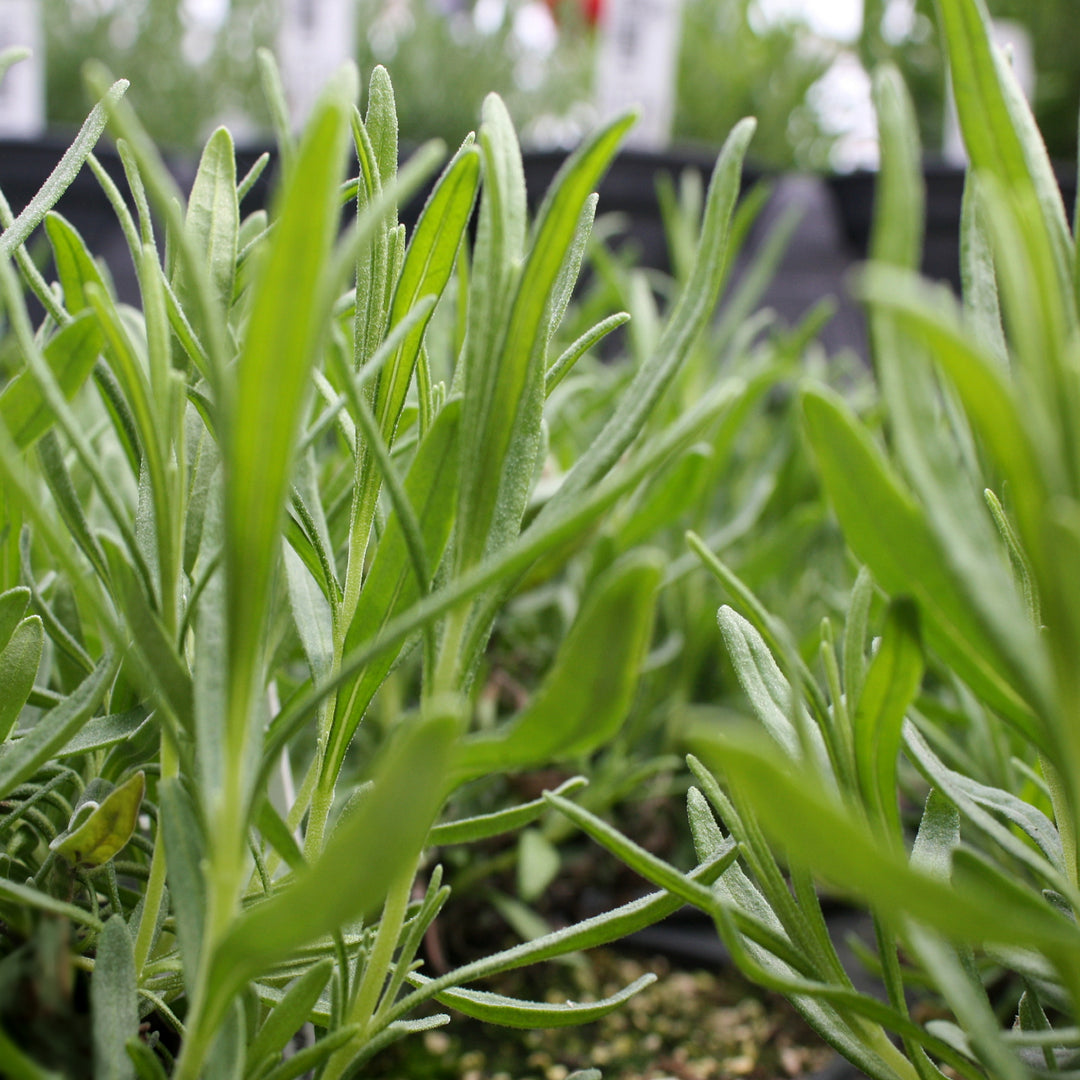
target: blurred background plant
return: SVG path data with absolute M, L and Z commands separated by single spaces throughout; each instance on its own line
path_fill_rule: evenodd
M 741 115 L 755 115 L 759 124 L 751 159 L 766 168 L 823 170 L 876 164 L 876 145 L 867 71 L 886 58 L 899 66 L 915 101 L 923 143 L 932 155 L 941 144 L 946 81 L 930 0 L 867 0 L 816 4 L 810 0 L 684 0 L 673 141 L 717 146 Z M 398 88 L 403 139 L 414 144 L 437 134 L 454 144 L 477 125 L 483 93 L 494 89 L 504 98 L 527 147 L 572 145 L 598 121 L 592 99 L 598 20 L 604 8 L 594 0 L 356 0 L 356 57 L 362 72 L 384 63 Z M 78 74 L 83 61 L 94 56 L 132 81 L 137 106 L 152 134 L 165 145 L 191 149 L 220 121 L 226 121 L 239 137 L 265 141 L 268 125 L 255 62 L 257 47 L 274 44 L 277 0 L 157 0 L 153 3 L 126 3 L 119 0 L 40 0 L 46 33 L 48 118 L 51 124 L 73 127 L 86 111 Z M 1053 158 L 1074 160 L 1080 71 L 1072 46 L 1075 0 L 987 0 L 991 15 L 1021 22 L 1031 36 L 1036 69 L 1035 112 Z

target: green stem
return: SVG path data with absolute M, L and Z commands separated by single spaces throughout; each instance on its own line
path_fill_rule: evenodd
M 373 1018 L 389 973 L 404 923 L 415 875 L 411 870 L 392 885 L 387 895 L 373 948 L 364 966 L 354 1000 L 348 1010 L 346 1023 L 361 1025 L 359 1034 L 330 1058 L 322 1075 L 322 1080 L 339 1080 L 365 1042 L 370 1038 Z
M 334 800 L 334 784 L 318 783 L 312 795 L 307 827 L 304 839 L 304 855 L 309 863 L 314 861 L 322 850 L 327 824 Z
M 201 1080 L 206 1057 L 211 1049 L 224 1013 L 215 1016 L 207 1013 L 209 980 L 218 946 L 230 927 L 237 910 L 244 871 L 246 848 L 243 833 L 239 834 L 240 849 L 236 848 L 236 829 L 219 829 L 211 855 L 208 876 L 208 900 L 197 979 L 186 1024 L 185 1035 L 172 1080 Z M 225 814 L 219 814 L 216 819 L 221 823 Z
M 134 946 L 135 967 L 137 980 L 141 983 L 150 954 L 163 900 L 166 880 L 167 860 L 164 845 L 161 841 L 159 821 L 157 842 L 154 847 L 141 916 Z M 161 736 L 161 779 L 176 778 L 179 773 L 179 757 L 167 729 L 163 726 Z
M 1077 839 L 1074 819 L 1068 793 L 1058 770 L 1044 754 L 1040 753 L 1039 758 L 1041 768 L 1049 790 L 1056 823 L 1062 843 L 1066 874 L 1070 882 L 1078 883 Z
M 438 650 L 438 659 L 426 692 L 429 699 L 444 693 L 452 693 L 457 689 L 461 651 L 467 628 L 471 605 L 462 604 L 448 614 Z
M 349 537 L 349 549 L 341 612 L 339 653 L 343 646 L 344 640 L 356 611 L 364 575 L 364 565 L 376 510 L 380 486 L 377 474 L 372 466 L 372 456 L 362 445 L 359 450 L 356 474 L 356 496 L 352 512 L 352 520 Z

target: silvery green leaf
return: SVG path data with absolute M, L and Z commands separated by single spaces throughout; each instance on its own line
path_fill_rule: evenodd
M 44 645 L 44 629 L 40 616 L 32 615 L 19 622 L 0 651 L 0 742 L 6 740 L 17 720 L 33 688 L 40 663 Z
M 100 1080 L 134 1080 L 135 1069 L 126 1049 L 127 1042 L 138 1035 L 139 1019 L 135 966 L 132 940 L 126 924 L 120 915 L 113 915 L 106 923 L 97 941 L 94 975 L 90 985 L 93 1044 L 94 1077 Z

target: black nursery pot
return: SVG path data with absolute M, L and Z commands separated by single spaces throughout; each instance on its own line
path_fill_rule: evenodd
M 656 186 L 658 176 L 664 172 L 677 179 L 687 168 L 697 170 L 706 182 L 715 162 L 715 155 L 703 150 L 684 149 L 659 153 L 625 150 L 619 153 L 600 182 L 598 214 L 617 213 L 625 217 L 627 239 L 633 241 L 641 266 L 663 270 L 670 269 Z M 565 150 L 525 150 L 521 153 L 530 212 L 536 213 L 548 188 L 569 155 Z M 247 145 L 237 149 L 237 173 L 242 176 L 252 167 L 262 153 L 269 151 L 272 159 L 246 198 L 243 210 L 249 211 L 266 205 L 272 188 L 276 154 L 271 146 Z M 433 177 L 418 193 L 400 208 L 399 218 L 411 230 L 437 177 Z M 750 169 L 743 179 L 744 191 L 757 177 Z M 401 158 L 407 159 L 411 151 L 406 147 Z
M 664 172 L 676 179 L 688 168 L 697 170 L 706 181 L 716 158 L 706 150 L 683 149 L 662 154 L 624 149 L 615 159 L 599 185 L 599 213 L 616 213 L 624 216 L 624 241 L 632 245 L 640 265 L 667 271 L 670 267 L 656 187 L 657 177 Z M 90 250 L 103 258 L 113 273 L 121 299 L 131 300 L 138 294 L 129 254 L 114 213 L 92 171 L 84 166 L 54 208 L 70 220 L 85 240 Z M 38 140 L 0 140 L 0 187 L 16 215 L 26 206 L 43 185 L 69 145 L 62 136 L 48 136 Z M 544 195 L 568 155 L 566 151 L 525 150 L 522 157 L 530 209 L 535 214 Z M 276 151 L 266 144 L 244 144 L 237 147 L 237 175 L 242 178 L 264 152 L 269 151 L 272 158 L 244 200 L 242 210 L 246 213 L 268 205 L 275 180 Z M 132 206 L 121 160 L 113 146 L 101 141 L 95 149 L 95 156 Z M 196 155 L 176 156 L 167 163 L 182 189 L 188 190 L 198 164 Z M 434 178 L 400 209 L 400 219 L 412 230 L 434 182 Z M 757 178 L 751 171 L 743 177 L 744 190 Z
M 959 231 L 965 176 L 965 168 L 930 159 L 924 165 L 923 171 L 926 188 L 926 221 L 922 270 L 930 278 L 947 282 L 958 292 L 960 288 Z M 829 177 L 829 184 L 847 241 L 855 258 L 867 258 L 874 208 L 877 174 L 868 170 Z M 1074 212 L 1077 179 L 1075 166 L 1055 165 L 1055 172 L 1069 216 Z
M 94 255 L 103 258 L 113 276 L 121 300 L 130 301 L 138 296 L 138 288 L 129 250 L 113 209 L 89 166 L 84 165 L 53 208 L 73 224 Z M 44 185 L 68 148 L 70 140 L 62 136 L 51 135 L 37 140 L 0 140 L 0 187 L 13 211 L 17 216 Z M 130 210 L 133 206 L 120 156 L 112 145 L 102 141 L 94 148 L 94 156 L 119 189 Z M 194 166 L 181 157 L 166 163 L 184 190 L 189 189 Z
M 68 141 L 60 137 L 47 137 L 39 140 L 0 140 L 0 187 L 16 215 L 27 205 L 49 177 L 68 147 Z M 115 224 L 115 216 L 97 180 L 88 167 L 83 167 L 64 193 L 55 208 L 73 223 L 92 250 L 97 250 L 96 244 Z M 99 143 L 94 152 L 97 159 L 121 190 L 125 189 L 123 168 L 118 154 L 112 147 Z

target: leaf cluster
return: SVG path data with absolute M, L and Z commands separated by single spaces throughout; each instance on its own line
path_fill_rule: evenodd
M 0 392 L 0 750 L 2 966 L 17 983 L 25 950 L 52 948 L 60 988 L 88 979 L 95 1076 L 353 1076 L 390 1041 L 448 1018 L 412 1015 L 432 999 L 495 1022 L 527 1027 L 577 1022 L 616 1007 L 636 985 L 604 1001 L 551 1007 L 464 988 L 481 977 L 605 942 L 662 917 L 673 905 L 663 893 L 431 979 L 420 970 L 420 943 L 449 896 L 432 849 L 526 828 L 547 811 L 543 800 L 442 821 L 458 788 L 553 762 L 582 763 L 624 723 L 647 652 L 664 560 L 636 539 L 594 561 L 574 616 L 528 700 L 487 727 L 473 723 L 492 626 L 510 598 L 532 580 L 550 578 L 603 517 L 648 493 L 651 480 L 730 418 L 738 424 L 761 390 L 726 374 L 662 419 L 665 400 L 711 317 L 728 268 L 740 168 L 754 124 L 738 124 L 718 160 L 682 286 L 652 345 L 586 446 L 559 465 L 558 484 L 543 489 L 549 397 L 575 363 L 621 320 L 606 317 L 564 346 L 559 337 L 592 230 L 596 186 L 631 119 L 623 116 L 595 133 L 572 155 L 530 221 L 516 134 L 500 98 L 486 99 L 480 127 L 446 163 L 410 236 L 396 209 L 434 170 L 442 149 L 428 144 L 399 170 L 395 97 L 385 70 L 374 70 L 362 115 L 354 69 L 337 72 L 299 139 L 289 133 L 276 70 L 267 56 L 262 71 L 278 132 L 281 182 L 270 211 L 242 208 L 265 159 L 239 177 L 228 130 L 213 133 L 185 197 L 124 96 L 127 86 L 94 67 L 87 78 L 100 99 L 46 186 L 18 216 L 0 199 L 0 299 L 19 367 Z M 118 303 L 106 270 L 54 206 L 81 167 L 92 169 L 117 213 L 139 281 L 139 307 Z M 117 137 L 129 192 L 119 191 L 92 154 L 108 121 Z M 56 279 L 45 278 L 26 247 L 39 228 L 52 250 Z M 40 1067 L 8 1028 L 3 1049 L 27 1076 Z M 285 1044 L 309 1020 L 321 1031 L 314 1045 L 286 1060 Z M 357 739 L 379 695 L 382 731 Z M 711 881 L 725 863 L 709 860 L 699 874 Z
M 734 957 L 761 985 L 785 992 L 823 1037 L 874 1078 L 1069 1076 L 1077 1067 L 1077 809 L 1078 490 L 1076 481 L 1078 276 L 1077 245 L 1037 126 L 1005 58 L 994 48 L 980 0 L 939 0 L 937 8 L 970 160 L 961 231 L 964 299 L 918 278 L 923 198 L 914 111 L 896 71 L 884 67 L 874 80 L 883 160 L 871 262 L 856 284 L 867 305 L 886 439 L 834 392 L 809 380 L 799 395 L 804 434 L 828 498 L 860 570 L 841 629 L 824 620 L 813 657 L 797 649 L 792 632 L 698 536 L 689 540 L 731 601 L 718 614 L 722 639 L 756 723 L 702 726 L 694 733 L 689 818 L 699 858 L 738 855 L 711 888 L 644 852 L 599 819 L 555 794 L 548 799 L 645 877 L 709 914 Z M 840 960 L 817 894 L 819 884 L 865 906 L 872 913 L 876 945 L 861 950 L 883 983 L 884 1000 L 860 991 Z M 933 995 L 929 1010 L 911 1007 L 916 995 Z

